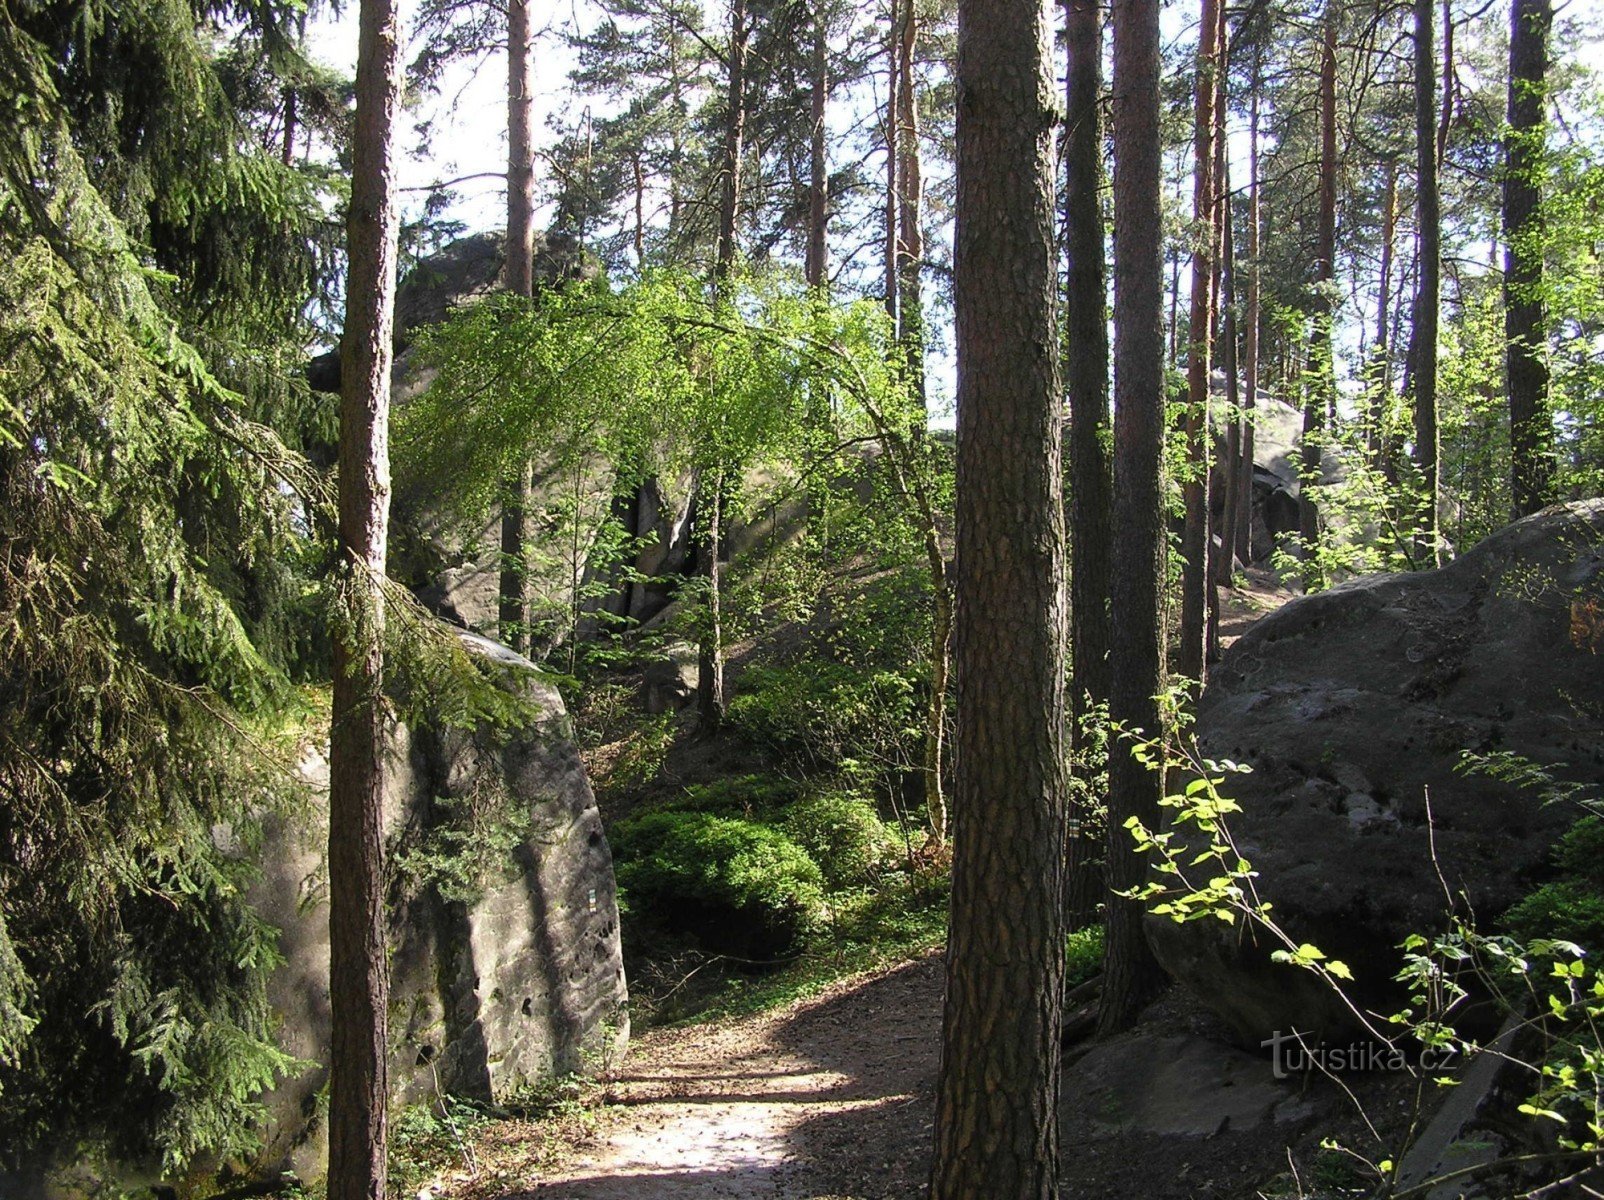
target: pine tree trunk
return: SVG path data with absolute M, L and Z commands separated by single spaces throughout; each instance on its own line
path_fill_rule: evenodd
M 901 334 L 898 242 L 899 238 L 899 172 L 900 166 L 899 139 L 900 37 L 901 7 L 898 0 L 888 0 L 887 67 L 887 96 L 884 115 L 886 162 L 883 233 L 885 307 L 891 321 L 893 337 L 900 340 Z
M 1157 738 L 1162 732 L 1157 696 L 1164 686 L 1164 617 L 1161 601 L 1165 548 L 1163 458 L 1166 437 L 1163 313 L 1163 242 L 1161 212 L 1160 41 L 1158 0 L 1113 0 L 1114 224 L 1120 232 L 1114 243 L 1114 481 L 1113 526 L 1121 532 L 1122 553 L 1115 560 L 1111 587 L 1112 627 L 1110 714 L 1113 723 Z M 1148 861 L 1136 851 L 1124 822 L 1134 816 L 1152 829 L 1158 825 L 1163 778 L 1134 760 L 1123 742 L 1110 750 L 1107 864 L 1109 889 L 1104 978 L 1098 1022 L 1102 1034 L 1129 1027 L 1164 979 L 1144 936 L 1141 903 L 1112 894 L 1142 882 Z
M 1244 458 L 1244 439 L 1239 378 L 1235 242 L 1230 210 L 1228 205 L 1223 213 L 1222 238 L 1222 314 L 1219 355 L 1227 389 L 1227 403 L 1231 416 L 1227 429 L 1224 478 L 1225 504 L 1214 581 L 1217 586 L 1229 586 L 1233 578 L 1240 526 L 1245 519 L 1243 476 L 1251 472 L 1252 460 Z M 1222 194 L 1231 194 L 1228 162 L 1220 174 Z
M 1225 261 L 1230 240 L 1227 125 L 1229 62 L 1228 24 L 1225 5 L 1220 3 L 1218 15 L 1216 90 L 1214 109 L 1215 199 L 1213 222 L 1216 237 L 1210 296 L 1210 333 L 1211 361 L 1221 362 L 1226 378 L 1230 415 L 1225 460 L 1216 470 L 1214 463 L 1217 445 L 1212 418 L 1204 424 L 1208 489 L 1207 519 L 1205 667 L 1220 660 L 1220 586 L 1231 579 L 1233 549 L 1225 537 L 1235 479 L 1234 455 L 1240 450 L 1236 420 L 1236 382 L 1230 376 L 1236 359 L 1233 346 L 1228 365 L 1220 346 L 1228 316 L 1224 311 Z M 1214 499 L 1216 475 L 1225 494 L 1219 502 Z
M 827 232 L 829 208 L 826 133 L 826 107 L 829 87 L 827 45 L 828 21 L 825 8 L 821 4 L 814 13 L 814 39 L 810 66 L 811 78 L 809 219 L 805 274 L 807 284 L 814 288 L 823 288 L 827 281 Z
M 733 0 L 731 7 L 730 41 L 728 51 L 727 108 L 721 179 L 721 196 L 715 256 L 715 276 L 720 281 L 728 277 L 735 260 L 740 209 L 746 116 L 746 60 L 750 36 L 746 0 Z
M 1397 208 L 1397 163 L 1389 158 L 1385 166 L 1376 330 L 1372 356 L 1373 366 L 1366 417 L 1366 436 L 1367 450 L 1372 464 L 1378 465 L 1383 461 L 1386 400 L 1391 390 L 1391 347 L 1390 336 L 1392 273 L 1394 258 L 1393 241 L 1396 234 Z
M 1063 760 L 1065 597 L 1060 457 L 1060 396 L 1056 367 L 1053 165 L 1054 105 L 1043 11 L 1011 0 L 961 0 L 959 16 L 957 198 L 954 286 L 958 358 L 957 549 L 954 662 L 959 692 L 954 800 L 954 854 L 941 1065 L 937 1091 L 931 1200 L 1043 1200 L 1057 1195 L 1058 1079 L 1064 945 L 1063 898 L 1065 831 Z
M 1512 0 L 1508 102 L 1509 131 L 1503 187 L 1503 226 L 1505 246 L 1504 300 L 1511 439 L 1513 512 L 1517 518 L 1535 512 L 1549 502 L 1552 490 L 1551 453 L 1552 434 L 1548 406 L 1547 334 L 1544 307 L 1542 245 L 1544 229 L 1539 181 L 1542 169 L 1548 44 L 1552 15 L 1549 0 Z
M 508 170 L 507 174 L 508 220 L 505 278 L 508 289 L 527 298 L 533 294 L 534 204 L 532 132 L 532 49 L 529 0 L 508 0 Z M 527 586 L 527 514 L 530 490 L 530 469 L 527 465 L 506 479 L 501 517 L 501 556 L 498 621 L 501 641 L 522 654 L 530 650 Z
M 699 657 L 698 686 L 698 729 L 704 733 L 713 733 L 721 727 L 725 713 L 725 683 L 720 560 L 723 553 L 723 532 L 726 482 L 722 471 L 705 473 L 697 505 L 698 513 L 707 520 L 703 548 L 707 559 L 703 571 L 706 580 L 707 596 L 706 628 L 703 634 Z
M 1418 248 L 1417 285 L 1411 335 L 1411 367 L 1414 434 L 1414 458 L 1423 480 L 1417 547 L 1427 566 L 1437 564 L 1441 550 L 1438 528 L 1439 486 L 1438 472 L 1439 438 L 1437 416 L 1437 350 L 1440 291 L 1441 234 L 1437 166 L 1432 0 L 1414 0 L 1414 68 L 1417 174 L 1417 226 Z
M 1182 675 L 1201 684 L 1204 678 L 1209 545 L 1209 440 L 1211 289 L 1217 233 L 1217 190 L 1215 182 L 1215 110 L 1219 61 L 1219 0 L 1202 0 L 1194 95 L 1193 244 L 1187 358 L 1187 407 L 1184 423 L 1189 476 L 1183 486 L 1183 507 L 1181 609 L 1177 666 Z
M 722 724 L 725 708 L 725 656 L 722 632 L 720 559 L 723 553 L 724 511 L 729 480 L 724 466 L 702 472 L 697 501 L 698 518 L 706 520 L 704 573 L 707 592 L 706 626 L 699 650 L 698 727 L 703 734 L 715 732 Z M 735 264 L 741 197 L 741 173 L 746 115 L 746 59 L 750 33 L 745 0 L 732 0 L 728 62 L 728 109 L 725 133 L 722 190 L 715 254 L 714 288 L 721 294 Z
M 924 374 L 925 329 L 923 316 L 922 273 L 924 248 L 922 224 L 922 171 L 914 64 L 918 35 L 916 0 L 905 0 L 898 40 L 897 67 L 898 235 L 898 321 L 910 386 L 921 401 L 925 395 Z
M 400 27 L 393 0 L 361 0 L 351 198 L 348 219 L 347 321 L 342 342 L 342 392 L 339 449 L 339 546 L 345 587 L 343 620 L 334 639 L 328 849 L 331 1025 L 328 1194 L 331 1200 L 386 1200 L 386 1155 L 388 958 L 385 945 L 383 809 L 387 729 L 383 690 L 384 577 L 389 504 L 388 415 L 398 231 L 393 135 L 400 94 Z
M 1260 244 L 1261 230 L 1259 152 L 1259 93 L 1262 82 L 1262 48 L 1255 44 L 1250 85 L 1248 237 L 1249 272 L 1247 279 L 1243 341 L 1244 412 L 1243 417 L 1242 451 L 1245 467 L 1240 483 L 1242 517 L 1238 531 L 1237 553 L 1245 565 L 1252 563 L 1252 504 L 1255 438 L 1254 421 L 1259 383 L 1260 313 Z
M 1109 685 L 1112 470 L 1107 444 L 1109 355 L 1106 314 L 1105 241 L 1100 192 L 1103 178 L 1100 110 L 1102 38 L 1101 15 L 1096 0 L 1069 0 L 1066 6 L 1066 209 L 1065 376 L 1069 405 L 1069 525 L 1072 538 L 1070 732 L 1072 746 L 1082 741 L 1084 724 L 1093 708 L 1108 702 Z M 1071 929 L 1091 923 L 1104 896 L 1101 847 L 1090 841 L 1092 830 L 1084 811 L 1072 812 L 1068 859 L 1068 922 Z
M 1319 560 L 1321 541 L 1320 519 L 1311 489 L 1320 476 L 1328 413 L 1334 405 L 1336 385 L 1333 345 L 1337 170 L 1336 108 L 1337 22 L 1334 0 L 1328 0 L 1323 22 L 1319 83 L 1320 143 L 1315 279 L 1317 289 L 1307 377 L 1305 381 L 1301 454 L 1300 527 L 1306 586 L 1316 587 L 1324 576 Z

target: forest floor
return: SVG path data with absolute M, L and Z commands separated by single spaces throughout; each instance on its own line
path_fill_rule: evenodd
M 705 1197 L 711 1200 L 903 1200 L 923 1194 L 929 1163 L 940 1028 L 943 961 L 939 952 L 856 978 L 779 1011 L 707 1025 L 660 1028 L 638 1039 L 609 1085 L 589 1135 L 523 1178 L 497 1167 L 496 1155 L 521 1152 L 515 1129 L 480 1144 L 484 1176 L 430 1193 L 451 1200 L 648 1200 Z M 1173 991 L 1151 1007 L 1136 1031 L 1110 1041 L 1067 1048 L 1062 1088 L 1063 1194 L 1169 1200 L 1249 1200 L 1258 1196 L 1340 1194 L 1349 1160 L 1318 1145 L 1324 1136 L 1373 1154 L 1358 1119 L 1335 1088 L 1321 1080 L 1275 1080 L 1270 1061 L 1227 1045 L 1219 1026 L 1183 994 Z M 1372 1078 L 1358 1087 L 1371 1109 L 1400 1113 L 1392 1081 Z

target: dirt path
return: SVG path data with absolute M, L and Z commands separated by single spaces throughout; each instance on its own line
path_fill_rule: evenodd
M 634 1046 L 593 1147 L 551 1174 L 494 1194 L 501 1200 L 912 1200 L 924 1194 L 929 1161 L 942 985 L 942 959 L 932 955 L 873 976 L 859 978 L 786 1011 L 719 1025 L 652 1032 Z M 1182 993 L 1172 992 L 1152 1007 L 1136 1030 L 1107 1043 L 1077 1045 L 1066 1054 L 1061 1113 L 1063 1195 L 1130 1200 L 1249 1200 L 1288 1164 L 1288 1147 L 1295 1147 L 1306 1172 L 1326 1133 L 1359 1147 L 1362 1135 L 1333 1089 L 1303 1081 L 1278 1082 L 1264 1060 L 1223 1043 L 1219 1024 Z
M 637 1041 L 615 1085 L 615 1106 L 598 1148 L 519 1195 L 582 1200 L 638 1200 L 701 1197 L 737 1200 L 846 1195 L 913 1195 L 923 1179 L 935 1075 L 942 960 L 932 956 L 869 978 L 856 980 L 780 1013 L 709 1027 L 656 1031 Z

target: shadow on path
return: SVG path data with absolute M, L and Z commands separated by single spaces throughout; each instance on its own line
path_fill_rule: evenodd
M 676 1200 L 679 1196 L 742 1200 L 842 1195 L 911 1197 L 923 1190 L 940 1018 L 941 958 L 931 955 L 865 980 L 861 978 L 780 1013 L 713 1026 L 653 1031 L 639 1040 L 616 1084 L 618 1095 L 598 1147 L 565 1170 L 508 1196 L 576 1200 Z

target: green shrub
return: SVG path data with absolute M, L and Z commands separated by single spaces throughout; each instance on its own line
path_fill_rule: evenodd
M 1522 939 L 1544 938 L 1571 941 L 1593 952 L 1604 951 L 1604 819 L 1589 815 L 1578 822 L 1559 840 L 1555 855 L 1560 877 L 1544 885 L 1511 908 L 1504 919 L 1511 930 Z
M 745 820 L 691 812 L 657 811 L 620 823 L 613 836 L 617 878 L 631 919 L 687 931 L 710 947 L 734 955 L 765 959 L 795 951 L 823 916 L 823 877 L 818 866 L 796 842 L 777 829 Z
M 1092 925 L 1069 934 L 1066 941 L 1065 987 L 1074 987 L 1090 979 L 1102 970 L 1104 943 L 1103 929 L 1101 925 Z
M 768 816 L 784 809 L 794 802 L 801 792 L 801 785 L 795 781 L 774 775 L 751 774 L 742 776 L 722 778 L 706 783 L 688 786 L 680 796 L 655 806 L 654 811 L 682 811 L 750 819 Z
M 853 792 L 830 792 L 809 797 L 794 803 L 786 817 L 785 831 L 819 865 L 827 882 L 834 888 L 864 882 L 883 860 L 891 843 L 891 834 L 869 800 Z

